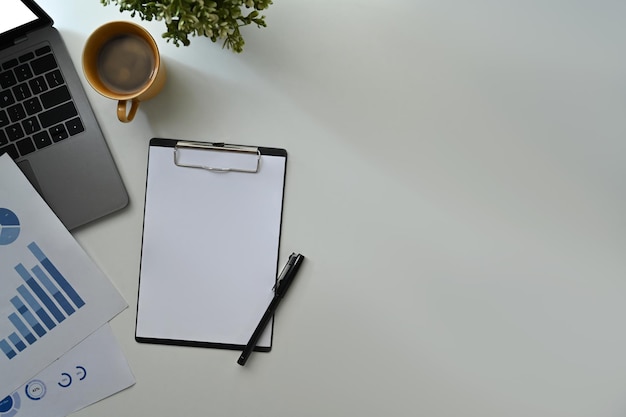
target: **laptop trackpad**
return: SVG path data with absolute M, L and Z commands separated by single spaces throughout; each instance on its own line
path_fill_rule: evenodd
M 18 166 L 40 195 L 42 195 L 41 188 L 34 172 L 28 160 L 25 160 L 17 163 Z

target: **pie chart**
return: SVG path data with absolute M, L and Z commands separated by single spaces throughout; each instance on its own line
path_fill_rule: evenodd
M 11 210 L 4 208 L 0 208 L 0 245 L 8 245 L 12 243 L 16 240 L 19 235 L 20 231 L 20 225 L 18 217 Z

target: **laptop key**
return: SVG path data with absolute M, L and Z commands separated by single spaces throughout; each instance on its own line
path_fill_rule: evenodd
M 48 87 L 43 76 L 39 76 L 29 81 L 29 84 L 34 94 L 38 94 L 43 92 L 47 90 L 49 88 Z
M 31 117 L 21 122 L 23 123 L 22 124 L 25 134 L 30 135 L 40 130 L 41 130 L 41 128 L 38 121 L 36 117 Z
M 18 151 L 14 144 L 10 144 L 8 145 L 0 148 L 0 155 L 7 153 L 11 156 L 12 159 L 16 159 L 20 156 L 19 155 Z
M 29 52 L 27 53 L 22 55 L 18 58 L 20 63 L 21 61 L 22 63 L 30 60 L 34 58 L 34 54 L 33 52 Z
M 11 125 L 6 128 L 5 131 L 9 140 L 13 142 L 24 137 L 25 135 L 23 130 L 20 124 L 16 122 L 16 124 Z
M 0 107 L 4 108 L 15 103 L 15 100 L 13 95 L 11 91 L 9 90 L 5 90 L 0 92 Z
M 42 111 L 43 109 L 38 97 L 33 97 L 23 102 L 24 107 L 28 115 L 33 115 Z
M 35 151 L 36 149 L 35 145 L 30 137 L 27 137 L 15 143 L 21 156 L 24 156 Z
M 38 56 L 51 52 L 51 47 L 47 45 L 46 46 L 39 48 L 36 51 L 35 49 L 35 54 Z
M 30 66 L 28 64 L 24 64 L 19 66 L 14 69 L 15 74 L 18 81 L 25 81 L 33 77 L 33 73 L 31 70 Z
M 40 96 L 41 102 L 44 108 L 47 109 L 70 100 L 71 96 L 67 86 L 63 85 L 54 89 L 44 93 Z
M 36 75 L 40 75 L 53 69 L 57 68 L 58 66 L 54 57 L 51 53 L 40 57 L 30 62 L 31 66 L 33 70 Z
M 56 70 L 51 72 L 47 74 L 46 75 L 46 79 L 50 88 L 53 88 L 60 85 L 64 84 L 64 80 L 62 76 L 60 71 L 58 69 Z
M 5 130 L 0 130 L 0 146 L 3 146 L 9 143 L 9 141 L 4 131 Z
M 69 134 L 71 136 L 73 136 L 84 131 L 84 127 L 79 117 L 77 117 L 65 123 Z
M 76 108 L 73 102 L 67 102 L 59 106 L 46 111 L 40 114 L 39 117 L 40 123 L 43 128 L 48 128 L 53 125 L 57 124 L 74 117 L 78 115 Z
M 6 70 L 14 67 L 18 65 L 19 63 L 20 62 L 16 59 L 12 59 L 2 64 L 2 68 Z
M 47 131 L 41 131 L 33 135 L 33 140 L 35 144 L 38 149 L 41 149 L 52 144 L 53 143 Z
M 17 84 L 17 80 L 15 76 L 11 70 L 0 73 L 0 87 L 5 88 L 3 89 L 9 88 Z
M 58 142 L 65 139 L 69 137 L 69 136 L 65 127 L 63 124 L 59 124 L 49 129 L 49 132 L 54 142 Z
M 21 103 L 18 103 L 14 105 L 7 108 L 7 112 L 11 121 L 16 122 L 21 120 L 25 118 L 26 117 L 26 113 Z
M 15 97 L 18 101 L 22 101 L 32 96 L 32 94 L 29 87 L 27 83 L 22 83 L 12 88 L 13 93 Z
M 5 110 L 0 110 L 0 127 L 3 127 L 9 124 L 10 122 L 7 114 Z

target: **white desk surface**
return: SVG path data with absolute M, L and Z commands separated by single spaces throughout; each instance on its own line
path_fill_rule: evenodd
M 316 0 L 310 2 L 278 0 L 266 12 L 268 29 L 245 28 L 246 52 L 237 55 L 205 39 L 194 39 L 187 49 L 158 41 L 170 76 L 162 95 L 142 106 L 134 123 L 121 125 L 115 118 L 114 104 L 85 86 L 133 201 L 127 209 L 74 232 L 77 239 L 123 293 L 131 306 L 111 323 L 138 380 L 135 387 L 76 414 L 82 417 L 138 416 L 238 416 L 299 417 L 340 416 L 593 417 L 624 416 L 626 407 L 626 3 L 615 1 Z M 307 255 L 307 262 L 276 317 L 274 347 L 270 354 L 254 354 L 246 368 L 238 366 L 235 351 L 136 344 L 134 330 L 148 140 L 154 136 L 284 147 L 289 153 L 280 263 L 294 250 Z M 78 67 L 85 37 L 101 23 L 131 17 L 95 0 L 39 0 L 54 18 Z M 163 30 L 163 22 L 143 23 L 157 38 Z

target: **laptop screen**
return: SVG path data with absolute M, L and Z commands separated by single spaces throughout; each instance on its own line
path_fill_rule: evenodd
M 14 43 L 15 39 L 22 37 L 27 33 L 33 30 L 46 26 L 52 26 L 52 21 L 48 15 L 32 0 L 0 0 L 0 47 L 10 46 Z
M 2 11 L 0 14 L 0 34 L 32 22 L 37 19 L 37 17 L 34 12 L 27 7 L 21 0 L 2 0 L 2 5 L 0 8 Z

